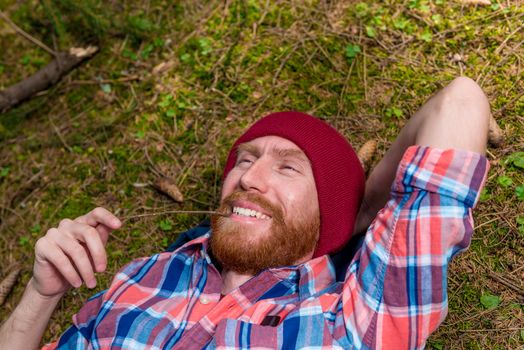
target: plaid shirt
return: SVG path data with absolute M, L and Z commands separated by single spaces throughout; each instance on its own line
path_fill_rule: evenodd
M 221 297 L 222 279 L 207 252 L 209 233 L 188 243 L 174 252 L 167 252 L 133 261 L 117 274 L 108 290 L 93 296 L 73 318 L 73 324 L 56 343 L 46 345 L 43 349 L 215 349 L 277 349 L 422 349 L 429 336 L 445 318 L 447 311 L 447 270 L 451 258 L 469 245 L 473 228 L 471 210 L 475 205 L 488 169 L 487 158 L 475 153 L 455 150 L 443 150 L 413 146 L 405 152 L 392 187 L 391 198 L 369 228 L 362 245 L 349 266 L 344 281 L 338 282 L 335 277 L 335 268 L 329 256 L 320 257 L 298 266 L 277 268 L 265 270 L 225 296 Z

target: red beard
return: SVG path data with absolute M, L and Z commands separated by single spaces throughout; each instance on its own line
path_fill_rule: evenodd
M 210 248 L 214 256 L 224 268 L 243 274 L 256 274 L 265 269 L 269 268 L 294 265 L 309 253 L 313 252 L 317 242 L 320 222 L 318 213 L 312 217 L 307 217 L 302 213 L 297 213 L 292 220 L 284 221 L 282 210 L 271 203 L 258 194 L 242 192 L 234 192 L 223 200 L 222 204 L 218 211 L 223 212 L 231 212 L 233 200 L 245 200 L 257 204 L 271 215 L 271 227 L 265 232 L 250 236 L 249 227 L 233 220 L 228 217 L 212 216 L 212 232 L 210 240 Z

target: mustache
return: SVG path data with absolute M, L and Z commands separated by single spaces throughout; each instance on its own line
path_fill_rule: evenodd
M 224 198 L 218 210 L 218 212 L 230 215 L 232 212 L 233 205 L 235 201 L 242 200 L 248 201 L 253 203 L 259 206 L 270 213 L 273 218 L 278 220 L 283 218 L 283 213 L 282 209 L 268 200 L 262 196 L 258 194 L 249 192 L 236 191 Z

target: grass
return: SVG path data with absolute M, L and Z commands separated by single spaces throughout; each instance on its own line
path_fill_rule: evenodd
M 449 278 L 449 315 L 444 323 L 430 339 L 428 349 L 524 349 L 524 311 L 522 294 L 495 279 L 502 275 L 521 290 L 524 273 L 524 202 L 521 194 L 524 176 L 518 152 L 523 150 L 524 105 L 522 76 L 524 7 L 522 1 L 493 3 L 491 7 L 466 6 L 454 1 L 325 2 L 321 1 L 234 1 L 220 2 L 152 0 L 146 3 L 107 4 L 93 0 L 76 4 L 65 0 L 48 0 L 37 3 L 0 0 L 0 6 L 16 23 L 49 46 L 62 49 L 94 43 L 102 49 L 97 56 L 41 95 L 0 116 L 0 235 L 1 277 L 20 261 L 24 268 L 21 280 L 0 313 L 0 320 L 5 319 L 15 306 L 31 273 L 34 242 L 63 218 L 78 216 L 100 204 L 122 217 L 178 209 L 213 209 L 217 204 L 222 169 L 229 146 L 247 125 L 270 111 L 296 109 L 322 117 L 341 130 L 357 148 L 371 138 L 379 140 L 379 159 L 407 119 L 439 88 L 460 74 L 476 79 L 489 96 L 494 116 L 506 134 L 503 147 L 488 149 L 491 168 L 487 185 L 475 214 L 477 229 L 470 249 L 453 262 Z M 109 271 L 99 276 L 97 291 L 106 288 L 117 269 L 134 258 L 163 250 L 179 233 L 202 220 L 204 216 L 160 215 L 126 220 L 125 227 L 114 234 L 109 243 Z M 52 58 L 13 32 L 0 22 L 0 46 L 4 48 L 0 63 L 0 89 L 8 86 L 39 69 Z M 44 338 L 49 342 L 69 325 L 71 316 L 93 291 L 82 288 L 69 294 L 61 303 Z M 160 173 L 175 178 L 187 200 L 178 205 L 143 184 L 153 181 Z

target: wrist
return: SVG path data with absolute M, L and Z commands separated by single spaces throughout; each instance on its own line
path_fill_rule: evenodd
M 34 278 L 32 276 L 27 285 L 25 293 L 32 298 L 34 298 L 34 302 L 40 303 L 38 302 L 49 304 L 56 304 L 63 296 L 67 292 L 60 292 L 56 294 L 50 295 L 42 294 L 37 287 L 37 284 Z

